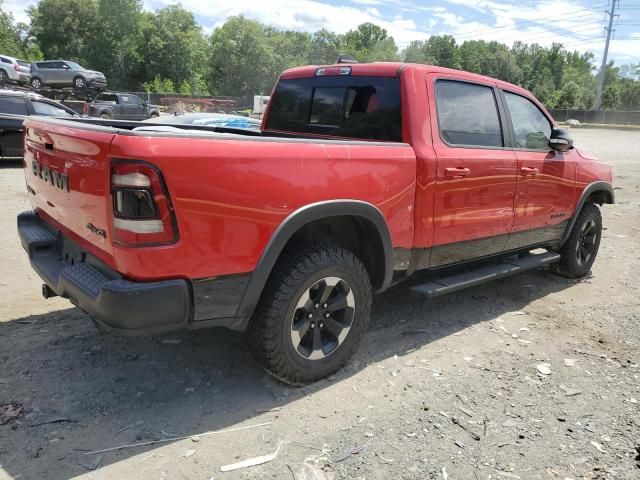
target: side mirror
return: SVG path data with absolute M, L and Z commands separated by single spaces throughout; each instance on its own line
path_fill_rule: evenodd
M 573 141 L 565 129 L 557 128 L 553 128 L 549 142 L 549 146 L 552 150 L 560 152 L 564 152 L 568 150 L 573 148 Z

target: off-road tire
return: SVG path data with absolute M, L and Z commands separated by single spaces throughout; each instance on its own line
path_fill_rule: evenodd
M 247 338 L 250 350 L 260 365 L 272 375 L 281 381 L 293 385 L 301 385 L 314 382 L 328 376 L 342 368 L 357 348 L 367 328 L 371 310 L 372 292 L 369 275 L 363 263 L 350 251 L 325 243 L 311 243 L 286 248 L 271 273 L 248 327 Z M 292 321 L 298 300 L 316 282 L 326 277 L 339 277 L 348 284 L 354 297 L 355 309 L 350 329 L 342 342 L 335 351 L 324 358 L 316 360 L 310 360 L 298 354 L 291 338 Z
M 572 229 L 571 233 L 569 237 L 558 251 L 561 256 L 561 260 L 555 263 L 550 266 L 551 271 L 563 277 L 574 279 L 583 277 L 588 274 L 597 255 L 602 234 L 602 220 L 600 209 L 594 203 L 586 203 L 581 210 Z M 595 236 L 591 253 L 587 261 L 583 262 L 579 262 L 578 250 L 581 244 L 581 236 L 586 228 L 589 224 L 595 224 Z

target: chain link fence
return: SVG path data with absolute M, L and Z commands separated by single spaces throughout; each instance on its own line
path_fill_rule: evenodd
M 640 125 L 640 111 L 618 111 L 608 110 L 604 111 L 586 110 L 556 109 L 552 109 L 550 112 L 556 121 L 561 122 L 566 122 L 567 120 L 574 119 L 584 123 L 608 124 L 629 125 Z

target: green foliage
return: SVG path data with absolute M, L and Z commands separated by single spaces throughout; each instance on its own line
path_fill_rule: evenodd
M 154 12 L 144 11 L 142 0 L 42 0 L 27 9 L 31 22 L 30 26 L 15 23 L 11 16 L 3 11 L 0 0 L 0 52 L 28 59 L 61 58 L 76 61 L 87 68 L 99 70 L 106 74 L 111 88 L 133 90 L 142 86 L 147 91 L 204 95 L 244 95 L 269 94 L 282 70 L 297 66 L 333 64 L 339 54 L 351 54 L 360 62 L 383 61 L 399 61 L 430 64 L 465 70 L 515 83 L 531 91 L 550 108 L 593 109 L 596 81 L 592 53 L 569 52 L 559 43 L 546 48 L 539 45 L 516 42 L 510 47 L 502 43 L 473 40 L 458 44 L 452 35 L 431 36 L 427 41 L 412 41 L 401 51 L 385 29 L 372 23 L 364 23 L 344 34 L 337 34 L 322 28 L 313 34 L 295 31 L 281 31 L 241 16 L 229 18 L 207 38 L 192 13 L 176 2 Z M 640 109 L 640 63 L 615 67 L 611 61 L 606 70 L 602 106 L 608 109 Z
M 144 82 L 142 85 L 143 90 L 147 93 L 155 92 L 156 93 L 175 93 L 175 87 L 173 81 L 169 79 L 163 79 L 158 75 L 150 82 Z
M 182 95 L 191 95 L 192 93 L 191 86 L 187 80 L 182 80 L 184 81 L 180 84 L 179 93 Z

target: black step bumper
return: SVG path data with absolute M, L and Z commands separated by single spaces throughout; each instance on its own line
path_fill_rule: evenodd
M 55 230 L 31 211 L 18 215 L 18 229 L 22 244 L 29 257 L 32 267 L 55 294 L 68 299 L 91 316 L 101 329 L 118 332 L 126 335 L 155 334 L 187 327 L 193 315 L 191 285 L 186 279 L 175 279 L 151 282 L 134 282 L 124 279 L 121 275 L 81 248 L 60 232 Z

